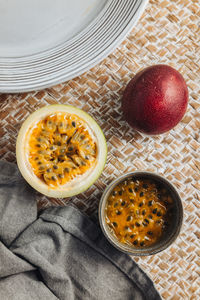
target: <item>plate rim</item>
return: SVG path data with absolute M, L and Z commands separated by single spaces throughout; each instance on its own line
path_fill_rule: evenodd
M 20 93 L 38 91 L 60 84 L 64 82 L 72 79 L 79 76 L 92 68 L 99 63 L 109 55 L 116 50 L 116 49 L 125 39 L 132 29 L 136 24 L 144 11 L 149 1 L 147 0 L 142 0 L 138 7 L 133 18 L 129 21 L 123 30 L 119 34 L 115 40 L 111 43 L 99 54 L 90 61 L 86 62 L 81 68 L 81 65 L 77 72 L 73 70 L 69 75 L 69 72 L 61 74 L 57 77 L 46 79 L 42 81 L 44 82 L 38 83 L 30 83 L 26 86 L 20 82 L 16 85 L 11 83 L 9 87 L 0 87 L 0 93 Z M 3 82 L 0 78 L 0 84 L 3 84 Z M 90 23 L 88 27 L 91 25 Z

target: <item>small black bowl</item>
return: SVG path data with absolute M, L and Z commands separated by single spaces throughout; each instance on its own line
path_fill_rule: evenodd
M 99 219 L 102 230 L 104 234 L 111 244 L 121 251 L 127 253 L 131 255 L 139 256 L 143 256 L 152 255 L 162 251 L 171 245 L 175 240 L 178 236 L 180 232 L 183 219 L 183 208 L 182 204 L 181 199 L 176 189 L 168 180 L 161 176 L 154 173 L 141 171 L 136 172 L 128 173 L 121 176 L 116 179 L 107 187 L 102 196 L 100 201 L 99 208 Z M 173 203 L 173 209 L 172 214 L 168 223 L 166 230 L 163 231 L 163 235 L 161 237 L 157 242 L 150 246 L 142 247 L 136 247 L 129 245 L 123 244 L 117 240 L 117 238 L 113 235 L 106 222 L 105 215 L 105 209 L 108 198 L 112 192 L 115 187 L 120 183 L 130 178 L 135 179 L 148 179 L 154 181 L 156 184 L 161 185 L 166 189 L 171 196 Z

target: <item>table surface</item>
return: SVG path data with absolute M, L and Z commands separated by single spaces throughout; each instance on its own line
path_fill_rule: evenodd
M 42 91 L 19 94 L 0 94 L 0 158 L 9 161 L 16 161 L 15 154 L 15 144 L 18 131 L 24 119 L 32 112 L 45 105 L 56 103 L 72 104 L 85 110 L 95 118 L 104 131 L 108 145 L 108 159 L 103 173 L 98 181 L 86 192 L 70 199 L 51 199 L 37 194 L 38 208 L 54 205 L 65 205 L 70 201 L 76 204 L 82 210 L 90 215 L 97 212 L 99 200 L 106 185 L 119 175 L 126 172 L 137 170 L 146 170 L 155 172 L 165 176 L 177 187 L 183 200 L 184 212 L 184 221 L 181 233 L 173 245 L 161 253 L 150 257 L 134 258 L 143 270 L 150 276 L 158 290 L 164 299 L 200 299 L 200 176 L 200 162 L 199 158 L 200 150 L 200 104 L 199 100 L 200 84 L 200 4 L 199 0 L 151 0 L 148 5 L 143 15 L 136 26 L 121 45 L 107 58 L 99 64 L 81 76 L 67 82 Z M 169 64 L 181 72 L 187 83 L 189 90 L 189 104 L 187 112 L 182 121 L 170 132 L 156 137 L 145 137 L 133 131 L 123 119 L 121 108 L 121 96 L 126 85 L 136 72 L 147 66 L 159 63 Z

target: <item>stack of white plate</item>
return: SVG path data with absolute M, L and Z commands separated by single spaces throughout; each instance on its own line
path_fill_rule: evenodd
M 63 82 L 81 74 L 103 59 L 119 45 L 137 21 L 143 11 L 148 0 L 36 0 L 2 0 L 0 3 L 0 92 L 21 92 L 42 89 Z

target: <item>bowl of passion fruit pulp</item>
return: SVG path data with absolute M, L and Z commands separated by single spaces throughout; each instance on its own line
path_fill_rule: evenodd
M 101 198 L 99 206 L 99 217 L 100 225 L 105 236 L 111 244 L 119 250 L 130 255 L 141 256 L 153 255 L 164 250 L 168 247 L 175 241 L 178 236 L 180 232 L 183 219 L 183 208 L 181 199 L 174 185 L 165 178 L 160 175 L 150 172 L 140 171 L 136 171 L 122 175 L 113 181 L 109 185 L 104 192 Z M 111 228 L 106 220 L 108 219 L 107 214 L 107 207 L 109 198 L 112 194 L 115 189 L 121 184 L 131 180 L 134 182 L 151 182 L 162 189 L 164 189 L 170 195 L 171 203 L 171 207 L 169 215 L 165 215 L 165 225 L 160 236 L 157 241 L 149 245 L 145 245 L 143 241 L 140 246 L 140 244 L 135 245 L 135 240 L 131 243 L 121 242 L 119 238 L 116 235 L 113 229 Z M 144 205 L 149 206 L 152 201 L 148 199 L 145 203 L 145 192 L 144 195 Z M 146 219 L 143 223 L 144 225 L 150 221 Z M 137 223 L 133 214 L 133 222 Z M 140 226 L 140 232 L 142 229 L 142 224 L 136 225 Z M 121 199 L 121 206 L 123 205 L 123 201 Z M 153 232 L 152 231 L 148 231 L 149 234 Z M 141 205 L 139 202 L 139 206 Z

